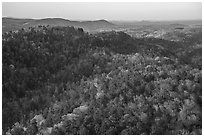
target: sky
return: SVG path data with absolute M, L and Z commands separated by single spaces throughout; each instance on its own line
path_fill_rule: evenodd
M 202 3 L 197 2 L 193 3 L 187 2 L 167 2 L 163 3 L 159 2 L 147 3 L 109 3 L 111 2 L 105 3 L 106 2 L 101 3 L 97 2 L 98 3 L 84 2 L 85 3 L 80 2 L 76 3 L 66 2 L 26 2 L 3 2 L 2 7 L 2 17 L 27 18 L 32 18 L 36 19 L 47 18 L 63 18 L 71 20 L 96 20 L 100 19 L 111 20 L 121 20 L 125 21 L 126 20 L 130 21 L 149 20 L 185 20 L 198 19 L 202 19 Z

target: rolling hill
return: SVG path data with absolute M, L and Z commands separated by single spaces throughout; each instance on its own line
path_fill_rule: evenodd
M 4 17 L 3 19 L 2 17 L 2 30 L 3 34 L 5 32 L 16 30 L 23 28 L 28 28 L 34 26 L 43 25 L 48 26 L 46 25 L 53 26 L 69 26 L 80 27 L 84 29 L 85 31 L 92 32 L 103 30 L 110 30 L 116 27 L 116 25 L 105 20 L 86 21 L 72 21 L 60 18 L 54 18 L 36 19 L 20 19 Z

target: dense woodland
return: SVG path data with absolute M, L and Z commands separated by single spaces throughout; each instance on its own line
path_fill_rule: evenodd
M 2 134 L 64 134 L 101 135 L 112 134 L 117 135 L 146 134 L 150 135 L 165 134 L 202 134 L 202 47 L 196 47 L 194 46 L 202 43 L 201 37 L 196 36 L 187 37 L 185 41 L 175 42 L 162 39 L 150 38 L 133 38 L 123 32 L 117 32 L 113 31 L 94 34 L 85 33 L 82 28 L 38 26 L 4 33 L 2 37 L 2 111 L 2 125 L 3 129 Z

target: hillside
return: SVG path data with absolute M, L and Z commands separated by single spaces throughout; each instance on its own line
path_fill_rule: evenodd
M 17 31 L 11 31 L 2 35 L 2 126 L 3 130 L 2 134 L 13 135 L 202 135 L 202 46 L 198 46 L 202 40 L 199 34 L 189 36 L 183 41 L 171 41 L 163 39 L 153 38 L 135 38 L 123 32 L 119 31 L 102 32 L 95 34 L 90 34 L 86 32 L 81 28 L 67 27 L 52 26 L 46 26 L 30 27 L 27 29 L 21 29 Z M 63 24 L 70 21 L 58 19 L 53 20 L 47 19 L 38 21 L 44 23 L 57 24 L 59 20 Z M 15 20 L 11 20 L 16 24 L 23 24 L 27 21 Z M 97 24 L 103 25 L 109 23 L 101 19 Z M 86 22 L 85 24 L 93 27 L 96 22 Z
M 55 26 L 69 26 L 80 27 L 84 29 L 86 31 L 90 32 L 95 31 L 99 31 L 100 29 L 104 30 L 108 29 L 112 29 L 117 26 L 105 20 L 87 21 L 72 21 L 60 18 L 55 18 L 37 19 L 24 19 L 6 18 L 2 18 L 2 29 L 3 33 L 6 32 L 14 30 L 17 30 L 23 28 L 27 28 L 40 25 L 48 26 L 46 25 Z

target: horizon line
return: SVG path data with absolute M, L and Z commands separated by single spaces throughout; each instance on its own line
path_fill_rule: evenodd
M 114 21 L 118 21 L 131 22 L 135 22 L 150 21 L 154 22 L 161 21 L 191 21 L 195 20 L 193 21 L 197 20 L 202 21 L 202 17 L 201 19 L 170 19 L 166 20 L 158 19 L 148 19 L 134 20 L 130 20 L 126 19 L 128 20 L 122 19 L 110 19 L 112 20 L 106 19 L 101 18 L 103 19 L 89 19 L 91 20 L 85 19 L 70 19 L 62 17 L 52 17 L 36 18 L 30 18 L 24 17 L 26 18 L 16 17 L 2 16 L 2 18 L 6 18 L 19 19 L 31 19 L 35 20 L 50 19 L 62 19 L 72 21 L 95 21 L 99 20 Z

